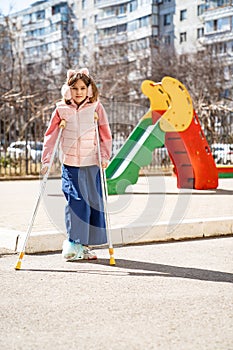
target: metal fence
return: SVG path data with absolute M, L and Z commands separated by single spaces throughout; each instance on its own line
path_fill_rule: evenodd
M 52 110 L 41 111 L 39 114 L 35 109 L 31 101 L 24 100 L 11 106 L 8 102 L 0 108 L 0 131 L 1 135 L 0 154 L 0 177 L 26 176 L 37 175 L 39 174 L 41 167 L 41 159 L 43 136 L 45 128 L 49 121 Z
M 41 168 L 41 157 L 44 133 L 48 125 L 54 106 L 36 115 L 31 115 L 31 111 L 26 101 L 24 101 L 23 115 L 16 113 L 14 109 L 8 107 L 1 109 L 0 118 L 1 146 L 0 144 L 0 178 L 25 176 L 29 177 L 34 175 L 38 176 Z M 104 103 L 108 116 L 113 138 L 113 156 L 118 151 L 144 114 L 148 111 L 148 107 L 122 102 L 114 102 Z M 229 112 L 217 116 L 211 119 L 211 122 L 203 118 L 202 125 L 207 139 L 210 145 L 214 144 L 213 151 L 216 162 L 224 163 L 226 158 L 221 157 L 221 152 L 225 152 L 227 147 L 233 146 L 230 143 L 233 137 L 233 114 Z M 154 149 L 152 163 L 141 170 L 148 173 L 172 172 L 172 166 L 166 147 Z M 57 156 L 52 169 L 52 173 L 56 175 L 60 174 L 60 163 Z M 229 149 L 232 155 L 227 158 L 227 163 L 233 163 L 233 147 Z M 213 124 L 210 129 L 210 123 Z

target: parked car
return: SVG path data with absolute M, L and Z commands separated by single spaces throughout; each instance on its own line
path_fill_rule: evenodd
M 229 164 L 233 164 L 233 144 L 227 144 L 217 143 L 211 145 L 212 154 L 216 164 L 222 164 L 224 165 Z
M 43 143 L 41 142 L 27 141 L 29 142 L 23 141 L 17 141 L 11 143 L 7 150 L 8 155 L 13 159 L 27 159 L 25 158 L 30 159 L 34 162 L 39 162 L 41 158 L 43 146 Z

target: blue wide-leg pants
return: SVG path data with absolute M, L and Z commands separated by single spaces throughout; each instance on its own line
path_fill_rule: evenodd
M 105 244 L 107 241 L 105 217 L 104 212 L 103 203 L 100 174 L 100 170 L 98 166 L 78 167 L 63 165 L 62 168 L 62 189 L 66 199 L 67 203 L 65 210 L 65 220 L 68 239 L 77 243 L 85 245 L 98 245 Z

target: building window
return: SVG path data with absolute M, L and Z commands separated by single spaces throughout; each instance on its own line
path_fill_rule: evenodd
M 210 46 L 212 55 L 215 56 L 217 55 L 217 45 L 215 44 L 216 45 L 212 45 Z
M 231 18 L 229 17 L 223 17 L 225 18 L 220 18 L 218 22 L 218 30 L 223 31 L 230 31 L 231 29 Z
M 45 17 L 45 10 L 41 10 L 41 11 L 36 12 L 35 17 L 36 15 L 36 20 L 44 19 Z
M 149 16 L 146 16 L 139 18 L 139 28 L 144 27 L 149 25 Z
M 32 19 L 32 15 L 30 14 L 28 14 L 24 16 L 23 19 L 23 24 L 26 24 L 31 23 Z
M 187 19 L 187 10 L 185 9 L 186 10 L 181 10 L 180 13 L 180 21 L 182 21 L 186 19 Z
M 113 27 L 106 28 L 103 30 L 104 36 L 111 36 L 116 35 L 116 27 L 117 26 Z
M 203 14 L 205 10 L 206 5 L 204 4 L 200 4 L 202 5 L 198 5 L 197 8 L 197 15 L 199 16 Z
M 229 31 L 231 30 L 231 26 L 230 17 L 223 17 L 225 18 L 221 18 L 211 21 L 207 21 L 206 24 L 206 33 L 216 32 L 219 31 L 223 32 L 224 31 Z
M 135 20 L 128 23 L 128 31 L 133 31 L 137 29 L 137 20 Z
M 127 12 L 127 8 L 126 5 L 120 5 L 118 9 L 118 15 L 122 15 L 126 13 Z
M 227 52 L 227 47 L 226 43 L 220 43 L 218 46 L 218 50 L 219 54 L 223 54 Z
M 180 32 L 180 43 L 186 42 L 187 40 L 187 33 L 186 32 L 182 32 L 181 34 Z
M 218 22 L 219 21 L 215 20 L 213 22 L 213 30 L 216 31 L 217 31 L 218 27 Z
M 82 44 L 83 46 L 87 46 L 87 38 L 85 35 L 82 39 Z
M 88 65 L 88 59 L 87 55 L 83 55 L 83 59 L 82 57 L 83 63 L 84 65 Z
M 207 21 L 206 24 L 206 32 L 207 34 L 212 32 L 215 31 L 216 31 L 217 27 L 217 20 L 213 21 Z
M 84 18 L 82 20 L 82 26 L 84 29 L 87 25 L 87 20 L 88 19 Z
M 139 28 L 145 27 L 149 25 L 149 18 L 151 17 L 147 16 L 145 16 L 135 20 L 128 23 L 128 31 L 133 31 L 138 29 Z
M 164 26 L 170 25 L 171 23 L 171 14 L 165 14 L 164 17 Z
M 202 27 L 203 28 L 198 28 L 197 31 L 197 38 L 200 38 L 204 36 L 204 28 Z
M 82 10 L 86 9 L 87 7 L 87 1 L 86 0 L 82 0 Z
M 108 17 L 115 16 L 116 15 L 116 11 L 115 7 L 111 7 L 107 8 L 104 12 L 104 16 L 105 18 Z
M 62 12 L 62 8 L 64 5 L 59 4 L 57 5 L 52 6 L 52 15 L 54 15 L 58 13 L 61 13 Z
M 166 35 L 165 37 L 164 35 L 164 41 L 165 45 L 168 45 L 168 47 L 171 43 L 171 36 L 170 35 Z
M 136 0 L 132 1 L 129 5 L 129 12 L 132 12 L 136 10 L 138 6 L 137 1 L 138 0 Z
M 117 33 L 126 32 L 127 27 L 126 24 L 121 24 L 123 25 L 117 25 Z
M 94 43 L 97 44 L 98 44 L 98 34 L 96 32 L 94 35 Z
M 218 0 L 217 3 L 218 7 L 219 6 L 229 5 L 229 0 Z

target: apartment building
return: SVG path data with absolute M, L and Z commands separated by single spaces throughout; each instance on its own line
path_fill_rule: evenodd
M 202 45 L 198 39 L 204 36 L 204 24 L 201 15 L 205 10 L 206 5 L 204 0 L 195 0 L 197 1 L 189 0 L 184 1 L 180 0 L 176 0 L 175 3 L 175 9 L 173 19 L 173 23 L 174 29 L 173 33 L 174 41 L 174 46 L 175 50 L 178 55 L 194 53 L 202 49 Z
M 97 36 L 96 25 L 98 18 L 99 10 L 96 5 L 97 1 L 95 0 L 73 0 L 73 6 L 74 12 L 76 16 L 76 26 L 79 33 L 79 66 L 83 67 L 84 66 L 92 66 L 95 58 L 95 53 L 97 49 Z
M 137 43 L 138 48 L 143 50 L 150 47 L 149 41 L 152 40 L 157 45 L 173 46 L 177 54 L 184 54 L 198 51 L 202 46 L 198 39 L 204 36 L 204 24 L 202 15 L 206 8 L 206 0 L 185 0 L 160 0 L 154 1 L 148 0 L 114 1 L 98 0 L 96 6 L 100 9 L 100 13 L 97 23 L 97 29 L 99 33 L 99 40 L 102 45 L 109 45 L 122 41 L 134 42 Z M 145 43 L 140 45 L 140 41 Z
M 126 83 L 125 74 L 129 83 L 151 76 L 151 71 L 158 49 L 162 46 L 167 50 L 172 50 L 179 55 L 184 55 L 197 52 L 211 45 L 213 53 L 219 55 L 225 60 L 226 94 L 230 97 L 232 84 L 233 28 L 233 9 L 232 0 L 100 0 L 42 0 L 36 2 L 26 10 L 11 15 L 12 29 L 15 34 L 15 49 L 20 53 L 24 63 L 29 67 L 40 63 L 43 67 L 58 73 L 64 68 L 73 67 L 88 66 L 99 72 L 105 72 L 104 81 L 118 79 L 117 71 L 122 76 L 122 67 Z
M 223 0 L 221 1 L 209 1 L 208 6 L 206 10 L 202 15 L 203 20 L 204 24 L 204 35 L 202 38 L 202 43 L 205 47 L 209 47 L 212 53 L 213 57 L 218 57 L 224 64 L 224 73 L 225 83 L 224 81 L 225 88 L 224 97 L 228 98 L 233 97 L 232 87 L 233 69 L 233 0 Z
M 69 1 L 55 0 L 42 0 L 34 3 L 28 8 L 22 11 L 13 14 L 10 21 L 15 40 L 14 46 L 19 54 L 21 51 L 22 63 L 27 66 L 29 72 L 36 67 L 42 70 L 52 70 L 55 74 L 61 72 L 62 67 L 66 66 L 70 52 L 79 52 L 79 37 L 75 21 L 75 17 L 71 3 Z M 72 64 L 78 64 L 79 58 L 76 53 L 72 58 Z
M 151 67 L 153 40 L 157 35 L 159 27 L 158 10 L 157 6 L 153 4 L 151 0 L 118 1 L 108 0 L 98 0 L 97 5 L 99 12 L 98 20 L 96 24 L 97 30 L 99 61 L 101 65 L 106 66 L 107 63 L 111 72 L 109 79 L 109 86 L 107 83 L 108 77 L 105 78 L 106 89 L 111 97 L 116 92 L 122 91 L 122 97 L 124 94 L 124 87 L 130 91 L 128 96 L 132 98 L 137 98 L 137 89 L 140 94 L 140 87 L 138 83 L 143 77 L 151 75 Z M 112 80 L 112 76 L 115 83 L 111 85 Z
M 201 36 L 203 33 L 203 25 L 199 16 L 201 12 L 200 8 L 203 7 L 203 0 L 198 0 L 194 1 L 190 0 L 185 1 L 179 0 L 159 0 L 155 1 L 149 0 L 97 0 L 96 5 L 100 11 L 96 23 L 96 29 L 98 41 L 98 47 L 100 54 L 99 59 L 100 63 L 104 66 L 119 68 L 119 73 L 127 74 L 128 81 L 135 91 L 136 87 L 133 83 L 152 76 L 152 68 L 161 47 L 163 46 L 165 50 L 169 50 L 175 52 L 179 55 L 197 51 L 200 45 L 197 40 L 197 35 Z M 135 93 L 132 91 L 130 96 L 135 97 Z

